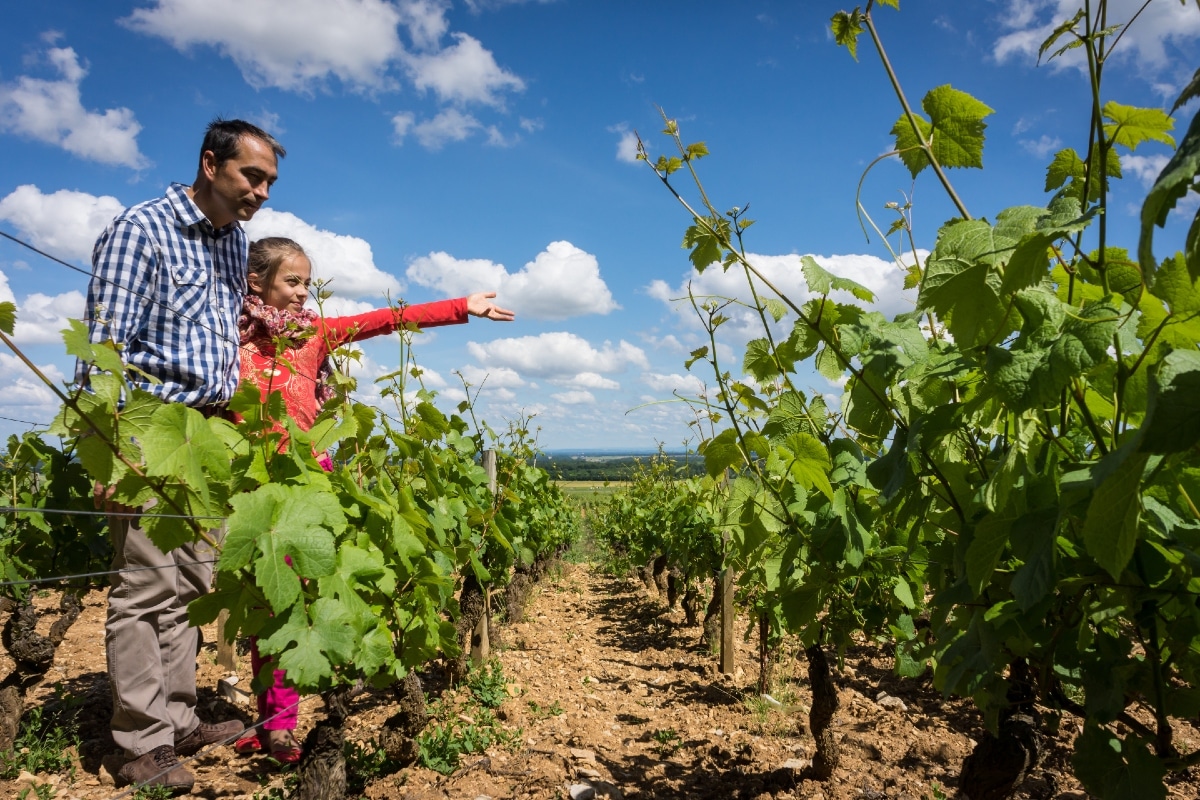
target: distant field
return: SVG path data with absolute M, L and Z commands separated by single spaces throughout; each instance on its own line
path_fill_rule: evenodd
M 561 480 L 555 482 L 569 498 L 580 501 L 602 500 L 627 487 L 628 482 L 612 481 L 608 482 L 591 480 L 569 481 Z

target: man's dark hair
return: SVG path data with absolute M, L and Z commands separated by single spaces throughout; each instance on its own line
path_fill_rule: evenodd
M 245 136 L 256 138 L 270 146 L 278 159 L 286 156 L 286 150 L 274 137 L 257 126 L 242 120 L 225 120 L 218 117 L 209 124 L 201 147 L 199 168 L 203 170 L 203 154 L 207 151 L 212 151 L 215 157 L 216 167 L 237 156 L 240 139 Z

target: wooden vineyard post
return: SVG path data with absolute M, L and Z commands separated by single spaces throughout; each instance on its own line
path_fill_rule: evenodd
M 730 533 L 726 530 L 722 535 L 722 570 L 720 575 L 722 598 L 720 617 L 721 624 L 720 643 L 720 673 L 732 675 L 735 669 L 734 630 L 735 622 L 733 604 L 734 585 L 732 568 L 728 566 Z M 731 478 L 728 469 L 720 482 L 723 489 L 727 487 Z
M 490 624 L 490 586 L 484 586 L 483 591 L 483 611 L 472 638 L 471 659 L 473 666 L 480 666 L 488 659 L 490 652 L 489 628 Z M 497 460 L 495 450 L 484 450 L 482 457 L 482 464 L 488 476 L 488 486 L 494 497 L 497 490 Z
M 229 615 L 229 610 L 221 610 L 218 616 L 216 625 L 217 629 L 217 665 L 231 673 L 236 671 L 235 647 L 233 643 L 226 640 L 225 631 Z
M 733 674 L 735 658 L 734 645 L 734 620 L 733 597 L 734 591 L 733 570 L 727 566 L 722 569 L 720 578 L 722 586 L 720 670 L 723 674 Z

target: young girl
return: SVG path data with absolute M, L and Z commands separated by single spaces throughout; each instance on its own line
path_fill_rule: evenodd
M 241 380 L 253 379 L 262 391 L 264 400 L 270 391 L 280 390 L 288 413 L 302 430 L 310 429 L 321 408 L 334 391 L 326 382 L 332 371 L 327 358 L 331 350 L 343 344 L 389 333 L 410 322 L 423 327 L 467 323 L 469 314 L 497 321 L 512 321 L 514 313 L 491 302 L 496 293 L 475 293 L 466 297 L 395 309 L 385 308 L 347 317 L 324 318 L 304 307 L 309 293 L 312 265 L 300 245 L 288 238 L 275 237 L 258 240 L 250 245 L 248 289 L 239 323 L 241 346 Z M 274 670 L 274 685 L 256 698 L 260 723 L 234 745 L 239 753 L 267 752 L 281 763 L 296 763 L 303 755 L 293 735 L 297 719 L 298 692 L 284 684 L 284 671 Z M 256 676 L 270 660 L 260 657 L 255 640 L 251 641 L 251 664 Z M 290 340 L 285 353 L 275 353 L 275 341 L 281 337 Z M 325 455 L 322 464 L 329 471 L 333 467 Z

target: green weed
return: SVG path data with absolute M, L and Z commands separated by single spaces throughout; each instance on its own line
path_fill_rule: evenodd
M 656 749 L 662 756 L 667 757 L 673 754 L 678 750 L 682 743 L 680 735 L 672 728 L 656 730 L 652 735 L 653 739 L 657 742 Z
M 160 785 L 143 785 L 136 790 L 133 795 L 134 800 L 168 800 L 173 796 L 172 792 L 168 787 Z
M 52 800 L 56 795 L 56 791 L 53 785 L 49 784 L 41 784 L 35 783 L 22 790 L 17 794 L 17 800 Z
M 284 774 L 281 785 L 269 786 L 270 782 L 277 776 L 270 773 L 263 774 L 260 778 L 260 785 L 266 791 L 256 791 L 251 800 L 287 800 L 295 796 L 295 790 L 299 781 L 299 774 L 295 771 Z
M 420 764 L 443 774 L 450 774 L 457 768 L 462 757 L 474 753 L 481 753 L 494 744 L 513 746 L 520 742 L 521 730 L 511 732 L 500 727 L 491 711 L 484 707 L 468 704 L 458 711 L 450 703 L 439 701 L 430 709 L 434 718 L 418 738 Z
M 508 697 L 508 681 L 504 675 L 501 663 L 495 659 L 491 659 L 478 667 L 473 667 L 467 676 L 467 686 L 471 694 L 477 702 L 486 708 L 494 709 L 499 707 Z
M 400 765 L 390 760 L 375 738 L 365 743 L 346 741 L 343 748 L 343 755 L 345 759 L 348 779 L 348 793 L 352 795 L 361 794 L 372 780 L 395 773 Z
M 64 720 L 62 715 L 44 715 L 44 707 L 38 706 L 29 710 L 21 721 L 20 730 L 12 749 L 0 754 L 0 777 L 11 779 L 23 771 L 33 774 L 46 773 L 67 773 L 73 781 L 75 768 L 71 753 L 79 747 L 80 740 L 73 713 Z
M 545 719 L 563 714 L 564 710 L 556 699 L 550 706 L 543 706 L 535 701 L 530 700 L 528 702 L 531 717 L 535 720 L 540 720 Z

